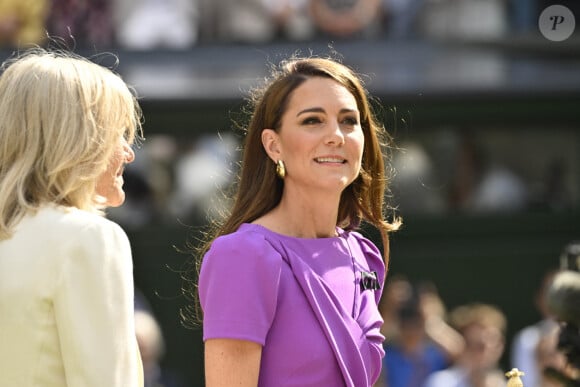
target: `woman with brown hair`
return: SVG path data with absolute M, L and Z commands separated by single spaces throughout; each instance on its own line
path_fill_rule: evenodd
M 267 85 L 253 94 L 253 113 L 247 129 L 239 181 L 231 214 L 214 232 L 203 249 L 199 283 L 199 296 L 203 313 L 206 382 L 208 387 L 223 386 L 371 386 L 379 376 L 381 366 L 383 337 L 379 331 L 383 321 L 377 308 L 388 260 L 388 233 L 399 228 L 399 219 L 389 222 L 384 219 L 384 198 L 387 179 L 384 166 L 383 143 L 388 138 L 372 113 L 366 91 L 358 76 L 349 68 L 334 60 L 319 58 L 300 58 L 284 62 L 275 71 Z M 373 243 L 356 231 L 363 221 L 372 224 L 381 232 L 385 258 Z

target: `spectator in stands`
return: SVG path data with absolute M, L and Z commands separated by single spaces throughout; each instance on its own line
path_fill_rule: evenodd
M 538 8 L 540 0 L 510 0 L 508 4 L 510 29 L 513 33 L 521 35 L 531 35 L 535 32 L 538 33 L 538 26 L 539 10 Z
M 127 49 L 138 50 L 167 49 L 188 49 L 197 43 L 199 30 L 199 0 L 113 0 L 113 15 L 117 42 L 119 46 Z
M 304 40 L 312 37 L 313 29 L 306 11 L 306 0 L 200 0 L 200 38 L 204 41 L 210 42 L 257 43 L 268 43 L 278 39 Z
M 144 378 L 144 387 L 184 387 L 183 381 L 173 373 L 169 372 L 161 363 L 165 353 L 165 342 L 162 329 L 152 310 L 143 308 L 136 308 L 135 313 L 135 330 L 141 356 L 143 362 Z
M 450 324 L 462 335 L 465 342 L 464 350 L 458 357 L 452 367 L 434 373 L 426 380 L 425 387 L 505 387 L 506 383 L 504 373 L 499 367 L 499 360 L 504 351 L 506 327 L 507 323 L 505 315 L 497 307 L 487 304 L 474 303 L 456 307 L 450 314 Z
M 472 133 L 466 132 L 461 135 L 459 143 L 455 177 L 452 183 L 450 194 L 451 208 L 464 211 L 481 213 L 514 212 L 521 211 L 528 207 L 529 197 L 527 188 L 522 179 L 508 167 L 490 158 Z
M 432 160 L 426 150 L 420 143 L 412 141 L 406 141 L 402 143 L 394 154 L 393 163 L 396 172 L 392 182 L 392 190 L 396 204 L 401 212 L 406 214 L 423 213 L 439 214 L 447 210 L 447 205 L 438 179 L 437 172 Z
M 558 324 L 549 311 L 547 304 L 547 292 L 557 270 L 549 270 L 543 277 L 540 285 L 534 295 L 534 303 L 541 317 L 541 320 L 517 332 L 512 342 L 511 353 L 511 366 L 517 368 L 525 373 L 525 384 L 533 387 L 542 385 L 540 382 L 542 378 L 542 365 L 548 357 L 544 356 L 549 349 L 549 344 L 554 342 L 548 339 L 553 335 L 553 331 L 558 327 Z
M 379 36 L 381 31 L 382 11 L 383 9 L 381 0 L 309 0 L 308 4 L 311 18 L 314 25 L 322 36 L 337 39 L 360 38 L 367 38 Z
M 46 0 L 2 0 L 0 3 L 0 47 L 6 47 L 13 48 L 39 44 L 45 40 L 46 36 L 45 29 L 46 17 L 49 5 Z
M 169 201 L 168 211 L 175 216 L 184 220 L 202 221 L 209 218 L 214 218 L 228 207 L 231 199 L 219 196 L 233 182 L 233 173 L 232 168 L 235 164 L 238 155 L 236 151 L 239 146 L 237 139 L 232 135 L 225 134 L 223 135 L 206 135 L 200 136 L 192 147 L 179 156 L 175 162 L 174 183 L 174 189 Z
M 433 372 L 447 368 L 463 350 L 463 337 L 446 323 L 445 307 L 436 290 L 432 285 L 424 284 L 417 286 L 402 278 L 395 278 L 393 283 L 389 282 L 385 290 L 385 295 L 389 297 L 388 293 L 393 291 L 400 292 L 402 299 L 397 296 L 389 298 L 400 300 L 396 307 L 396 321 L 385 317 L 385 324 L 392 324 L 396 326 L 396 335 L 387 336 L 385 343 L 386 354 L 383 363 L 383 379 L 387 382 L 378 386 L 393 387 L 422 387 L 425 380 Z M 392 289 L 394 285 L 398 290 Z
M 294 40 L 305 40 L 312 39 L 315 31 L 309 16 L 307 6 L 309 0 L 262 0 L 263 3 L 275 25 L 277 32 L 276 37 L 281 39 Z
M 382 24 L 388 38 L 402 39 L 417 38 L 418 28 L 419 16 L 424 5 L 427 0 L 382 0 L 383 2 L 384 15 Z
M 47 30 L 50 35 L 62 38 L 67 40 L 71 39 L 71 44 L 78 48 L 95 48 L 102 49 L 111 47 L 114 43 L 114 30 L 112 8 L 112 0 L 51 0 L 50 10 L 47 22 Z
M 537 344 L 534 351 L 536 365 L 537 377 L 536 381 L 532 381 L 526 376 L 522 376 L 526 386 L 549 387 L 562 387 L 562 380 L 560 380 L 552 373 L 554 370 L 572 378 L 578 374 L 570 364 L 564 352 L 558 348 L 558 344 L 560 335 L 560 325 L 550 327 L 552 328 L 548 331 L 544 331 Z M 550 368 L 550 372 L 546 371 Z
M 508 15 L 507 4 L 505 0 L 425 0 L 419 16 L 419 30 L 422 36 L 427 39 L 471 41 L 491 41 L 504 38 L 508 30 Z
M 159 362 L 164 354 L 164 339 L 159 325 L 153 315 L 149 312 L 138 308 L 135 312 L 135 327 L 137 340 L 143 364 L 144 376 L 144 387 L 166 387 L 162 381 L 161 368 Z

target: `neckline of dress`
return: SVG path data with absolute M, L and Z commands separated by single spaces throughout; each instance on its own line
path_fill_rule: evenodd
M 337 226 L 335 227 L 336 232 L 336 236 L 323 237 L 319 237 L 309 238 L 299 237 L 283 234 L 272 230 L 262 225 L 254 223 L 244 223 L 240 226 L 244 228 L 250 227 L 250 228 L 254 227 L 264 231 L 277 237 L 296 240 L 307 241 L 328 241 L 338 239 L 347 239 L 348 235 L 348 232 Z

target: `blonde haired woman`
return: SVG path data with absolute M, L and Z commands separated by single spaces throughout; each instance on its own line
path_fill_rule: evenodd
M 0 340 L 0 386 L 38 386 L 129 387 L 142 385 L 142 367 L 135 336 L 133 298 L 132 259 L 128 239 L 120 227 L 103 216 L 105 207 L 121 205 L 125 199 L 122 174 L 124 165 L 133 161 L 135 156 L 130 145 L 140 133 L 141 112 L 134 95 L 121 78 L 110 70 L 74 54 L 34 49 L 4 63 L 0 80 Z

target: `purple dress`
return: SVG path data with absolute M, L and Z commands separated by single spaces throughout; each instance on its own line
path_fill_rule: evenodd
M 372 242 L 356 232 L 348 232 L 338 229 L 339 237 L 308 239 L 280 235 L 256 224 L 242 224 L 236 232 L 217 238 L 204 258 L 199 279 L 199 293 L 204 314 L 203 339 L 228 338 L 253 341 L 263 346 L 258 386 L 337 386 L 360 387 L 371 386 L 378 378 L 384 353 L 382 346 L 384 339 L 379 330 L 383 322 L 377 307 L 385 275 L 384 265 L 380 252 Z

